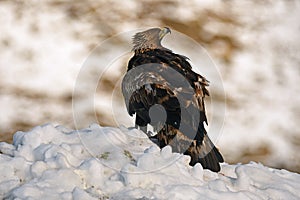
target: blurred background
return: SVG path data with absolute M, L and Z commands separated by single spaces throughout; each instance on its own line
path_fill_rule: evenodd
M 35 126 L 50 122 L 73 128 L 84 128 L 95 122 L 103 126 L 119 126 L 108 107 L 112 105 L 110 96 L 113 90 L 118 101 L 113 103 L 119 119 L 129 118 L 124 108 L 124 103 L 119 90 L 114 89 L 126 71 L 126 63 L 132 54 L 125 54 L 115 64 L 119 66 L 115 71 L 107 71 L 107 76 L 102 77 L 101 82 L 96 88 L 95 103 L 92 107 L 86 106 L 85 102 L 88 91 L 83 88 L 75 93 L 76 98 L 81 105 L 76 114 L 81 116 L 75 127 L 72 103 L 73 93 L 80 70 L 87 62 L 87 57 L 95 67 L 80 77 L 83 83 L 99 81 L 99 71 L 106 69 L 101 59 L 97 60 L 97 56 L 114 53 L 110 51 L 95 51 L 95 47 L 105 40 L 117 34 L 142 28 L 167 26 L 191 38 L 203 46 L 217 67 L 223 81 L 224 91 L 214 85 L 215 78 L 206 66 L 199 66 L 201 73 L 209 79 L 212 85 L 209 89 L 215 100 L 207 102 L 216 105 L 208 106 L 208 115 L 217 115 L 210 124 L 222 123 L 221 133 L 208 132 L 217 144 L 228 163 L 247 163 L 251 161 L 260 162 L 270 167 L 283 168 L 300 173 L 300 130 L 298 126 L 300 122 L 300 2 L 296 0 L 284 1 L 259 0 L 247 1 L 226 1 L 210 0 L 188 1 L 100 1 L 89 0 L 85 1 L 74 0 L 70 1 L 55 0 L 49 1 L 27 0 L 0 0 L 0 111 L 0 141 L 11 142 L 13 134 L 18 130 L 27 131 Z M 113 49 L 117 50 L 129 45 L 127 39 L 118 38 L 113 43 Z M 193 50 L 183 43 L 180 53 L 192 58 Z M 226 113 L 221 108 L 218 116 L 219 106 L 226 106 Z M 181 41 L 177 40 L 179 47 Z

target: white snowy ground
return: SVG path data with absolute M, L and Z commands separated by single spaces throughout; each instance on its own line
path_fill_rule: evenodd
M 194 167 L 189 166 L 189 156 L 171 152 L 171 148 L 167 146 L 161 150 L 155 145 L 141 132 L 135 129 L 102 127 L 96 124 L 92 125 L 88 128 L 76 131 L 60 126 L 55 127 L 50 124 L 38 126 L 27 132 L 15 132 L 13 144 L 0 143 L 0 198 L 9 199 L 146 199 L 254 199 L 300 199 L 300 175 L 284 170 L 272 169 L 256 163 L 231 165 L 223 164 L 221 173 L 214 173 L 208 170 L 203 170 L 199 163 Z

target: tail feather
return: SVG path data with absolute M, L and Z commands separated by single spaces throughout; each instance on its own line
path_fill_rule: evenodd
M 224 160 L 221 154 L 218 149 L 217 149 L 209 138 L 207 134 L 205 134 L 201 142 L 200 141 L 192 140 L 177 129 L 171 126 L 167 126 L 158 133 L 157 137 L 159 144 L 161 148 L 169 144 L 175 152 L 182 153 L 191 156 L 191 160 L 189 164 L 193 166 L 197 163 L 201 163 L 204 169 L 209 169 L 212 171 L 216 172 L 220 171 L 220 163 L 225 161 Z
M 204 169 L 210 169 L 212 171 L 216 172 L 220 171 L 220 162 L 224 162 L 223 158 L 220 153 L 216 147 L 215 147 L 203 158 L 196 157 L 195 160 L 199 159 L 198 160 L 198 162 L 200 162 Z M 195 164 L 194 162 L 193 166 Z
M 201 144 L 197 144 L 196 146 L 191 147 L 187 150 L 186 154 L 191 156 L 191 160 L 190 165 L 194 165 L 199 162 L 200 162 L 204 169 L 209 169 L 212 171 L 216 172 L 220 171 L 220 163 L 224 162 L 224 160 L 221 154 L 217 148 L 214 145 L 207 135 L 205 135 L 203 140 Z

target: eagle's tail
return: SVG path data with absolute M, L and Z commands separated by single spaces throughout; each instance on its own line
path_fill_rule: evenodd
M 193 166 L 197 163 L 201 163 L 204 169 L 209 169 L 212 171 L 216 172 L 220 171 L 220 164 L 218 163 L 224 162 L 222 155 L 209 138 L 204 129 L 199 128 L 197 134 L 196 138 L 192 139 L 188 137 L 179 130 L 170 125 L 166 125 L 163 129 L 159 131 L 157 135 L 158 145 L 162 148 L 167 145 L 170 145 L 175 152 L 182 153 L 191 156 L 191 160 L 189 164 Z
M 189 149 L 184 153 L 191 156 L 191 158 L 190 165 L 194 166 L 197 162 L 201 163 L 201 164 L 204 169 L 210 169 L 211 171 L 218 172 L 220 171 L 220 163 L 224 162 L 224 160 L 221 154 L 217 148 L 214 145 L 207 135 L 205 134 L 203 139 L 202 142 L 196 142 L 196 145 L 191 145 Z

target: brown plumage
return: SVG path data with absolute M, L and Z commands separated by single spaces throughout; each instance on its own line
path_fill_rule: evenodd
M 204 127 L 204 122 L 208 123 L 205 112 L 204 97 L 210 94 L 206 88 L 208 81 L 202 76 L 194 72 L 186 57 L 175 53 L 161 45 L 161 40 L 166 34 L 172 32 L 166 27 L 162 29 L 154 28 L 136 34 L 133 38 L 133 46 L 134 56 L 129 60 L 127 72 L 122 82 L 122 90 L 125 100 L 128 112 L 131 116 L 136 113 L 136 127 L 140 127 L 143 131 L 147 132 L 147 124 L 151 124 L 158 133 L 155 137 L 158 144 L 161 148 L 167 145 L 172 146 L 173 151 L 186 154 L 191 156 L 190 165 L 194 165 L 199 162 L 203 167 L 216 172 L 220 171 L 220 167 L 219 163 L 223 161 L 223 157 L 211 141 L 208 136 Z M 155 107 L 158 103 L 162 107 Z

